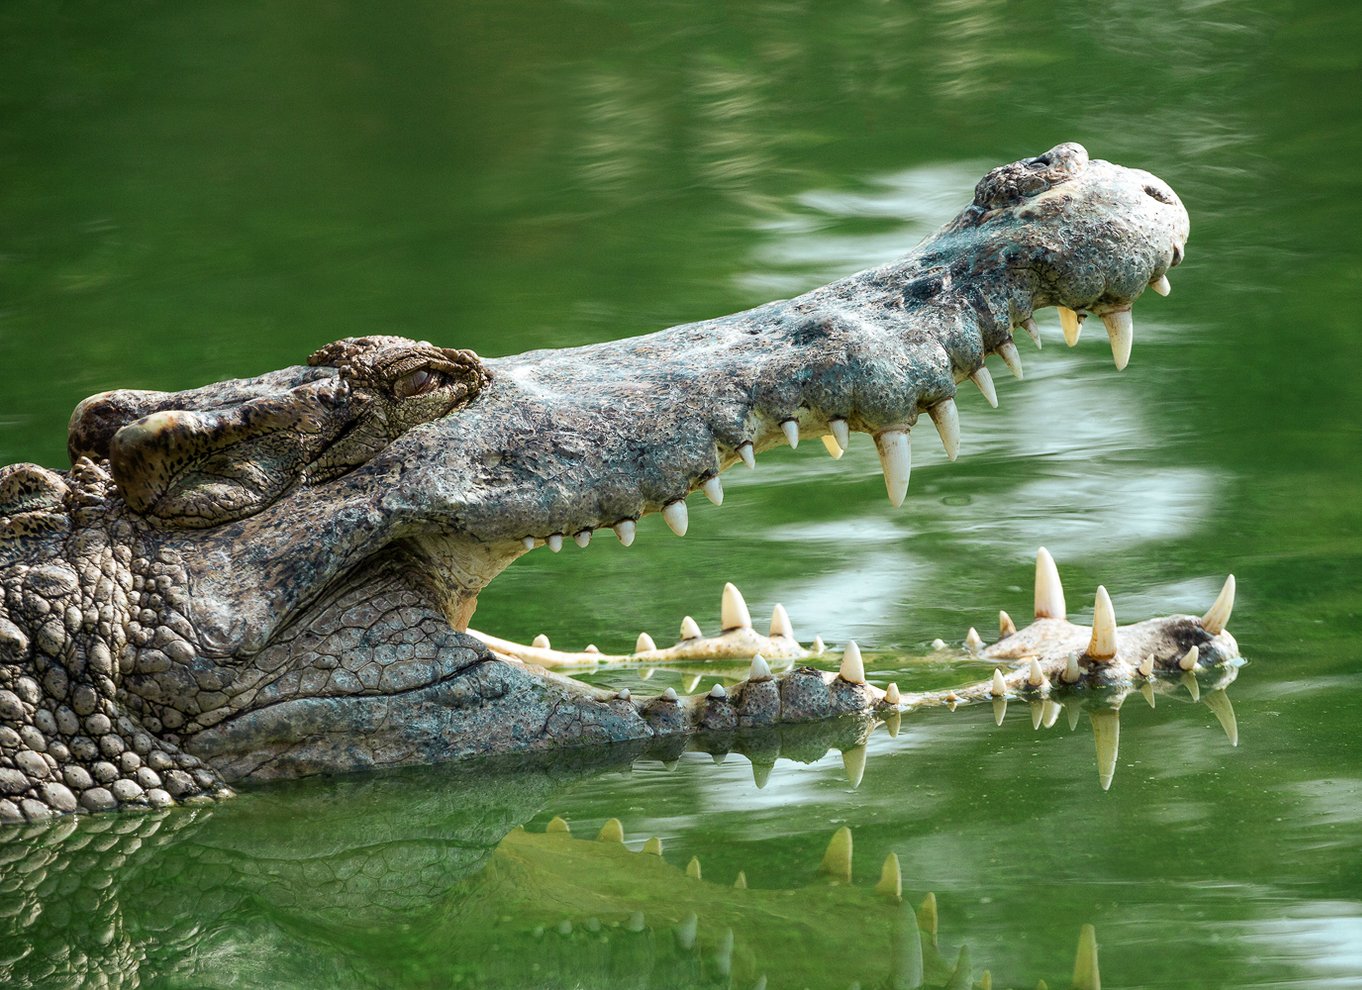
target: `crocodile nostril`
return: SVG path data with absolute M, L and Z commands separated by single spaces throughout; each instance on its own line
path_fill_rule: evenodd
M 1173 205 L 1174 201 L 1170 193 L 1166 190 L 1160 188 L 1151 184 L 1143 186 L 1143 191 L 1152 198 L 1167 205 Z
M 1172 258 L 1169 267 L 1171 268 L 1179 266 L 1183 262 L 1184 253 L 1181 245 L 1174 244 Z

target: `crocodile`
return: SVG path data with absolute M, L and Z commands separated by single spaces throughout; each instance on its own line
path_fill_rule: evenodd
M 874 439 L 891 503 L 901 505 L 909 485 L 912 431 L 926 412 L 952 461 L 961 441 L 955 390 L 969 380 L 996 406 L 987 354 L 1022 376 L 1014 330 L 1036 335 L 1035 310 L 1054 305 L 1071 347 L 1089 314 L 1102 319 L 1119 370 L 1131 354 L 1133 302 L 1150 286 L 1162 295 L 1185 250 L 1189 217 L 1175 193 L 1153 174 L 1094 159 L 1072 142 L 987 172 L 961 213 L 902 258 L 790 299 L 629 339 L 497 358 L 392 335 L 349 338 L 322 346 L 300 366 L 179 392 L 112 390 L 81 401 L 70 418 L 68 471 L 18 463 L 0 473 L 0 823 L 124 807 L 157 807 L 229 794 L 233 782 L 644 740 L 660 752 L 692 738 L 849 716 L 872 720 L 915 707 L 1132 685 L 1237 662 L 1237 644 L 1225 628 L 1234 599 L 1233 577 L 1205 616 L 1181 615 L 1118 627 L 1107 592 L 1098 588 L 1092 627 L 1069 623 L 1054 561 L 1038 554 L 1035 621 L 1020 630 L 1005 616 L 997 643 L 969 645 L 996 666 L 992 677 L 951 692 L 915 693 L 869 683 L 858 646 L 847 643 L 836 672 L 812 664 L 824 647 L 799 645 L 782 609 L 760 635 L 737 591 L 724 593 L 724 633 L 706 639 L 692 621 L 677 646 L 661 649 L 643 636 L 631 661 L 751 657 L 747 678 L 703 695 L 640 697 L 571 679 L 553 666 L 613 660 L 480 635 L 468 627 L 481 590 L 521 555 L 610 532 L 628 546 L 643 515 L 657 512 L 678 536 L 688 529 L 688 495 L 722 501 L 721 473 L 773 446 L 819 437 L 836 457 L 862 432 Z

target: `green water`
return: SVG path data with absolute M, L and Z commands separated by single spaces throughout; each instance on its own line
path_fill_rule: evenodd
M 81 397 L 110 387 L 180 388 L 296 363 L 328 339 L 374 331 L 407 333 L 491 355 L 601 340 L 739 309 L 893 257 L 963 205 L 985 168 L 1068 141 L 1166 178 L 1189 207 L 1193 234 L 1171 298 L 1140 301 L 1133 363 L 1118 375 L 1100 338 L 1065 350 L 1052 313 L 1020 384 L 995 367 L 1002 409 L 962 397 L 963 453 L 954 465 L 920 442 L 908 503 L 890 510 L 868 441 L 834 464 L 816 444 L 766 455 L 755 473 L 730 473 L 722 509 L 696 504 L 683 541 L 650 517 L 629 551 L 608 540 L 520 561 L 481 597 L 477 626 L 507 636 L 623 650 L 643 628 L 665 643 L 684 613 L 713 628 L 723 581 L 739 583 L 757 614 L 784 601 L 801 637 L 866 643 L 874 678 L 919 686 L 976 676 L 967 662 L 924 661 L 930 640 L 992 630 L 998 607 L 1025 616 L 1035 547 L 1055 552 L 1075 610 L 1105 583 L 1123 620 L 1206 608 L 1229 570 L 1241 589 L 1232 627 L 1249 662 L 1230 689 L 1240 744 L 1186 690 L 1125 705 L 1114 784 L 1100 789 L 1087 719 L 1034 731 L 1026 706 L 917 714 L 871 736 L 864 780 L 853 790 L 826 739 L 791 748 L 758 789 L 747 757 L 492 769 L 469 776 L 448 768 L 248 790 L 236 802 L 165 816 L 86 819 L 0 838 L 0 972 L 26 982 L 169 986 L 724 986 L 885 986 L 903 913 L 871 891 L 886 853 L 899 855 L 909 902 L 936 894 L 942 959 L 967 944 L 973 985 L 1068 987 L 1081 925 L 1095 925 L 1106 987 L 1362 987 L 1362 635 L 1362 396 L 1354 343 L 1362 296 L 1362 12 L 1336 3 L 848 2 L 844 3 L 60 4 L 12 1 L 0 9 L 0 460 L 63 464 L 66 416 Z M 815 871 L 831 833 L 845 824 L 856 838 L 852 886 L 829 886 Z M 630 848 L 660 835 L 663 861 L 585 843 L 609 816 L 622 819 Z M 613 681 L 652 691 L 685 675 L 634 671 Z M 535 837 L 557 813 L 579 838 Z M 928 979 L 949 977 L 929 951 Z

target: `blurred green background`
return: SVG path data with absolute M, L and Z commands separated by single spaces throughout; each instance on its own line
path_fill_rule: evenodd
M 1155 171 L 1182 195 L 1193 231 L 1171 298 L 1140 300 L 1132 365 L 1118 375 L 1099 332 L 1065 350 L 1053 314 L 1043 314 L 1044 352 L 1023 347 L 1025 383 L 996 372 L 1002 409 L 962 396 L 963 447 L 955 465 L 922 442 L 908 503 L 890 511 L 868 440 L 834 464 L 814 445 L 764 456 L 756 473 L 729 474 L 723 508 L 696 505 L 684 541 L 649 517 L 630 551 L 606 540 L 520 561 L 483 594 L 476 625 L 509 637 L 624 650 L 644 628 L 664 643 L 684 613 L 713 628 L 723 582 L 736 581 L 757 613 L 784 601 L 801 637 L 867 643 L 875 677 L 914 686 L 976 676 L 968 662 L 921 661 L 930 640 L 990 630 L 998 607 L 1026 616 L 1035 547 L 1054 551 L 1076 612 L 1105 583 L 1123 621 L 1207 607 L 1228 570 L 1241 588 L 1232 628 L 1250 662 L 1231 689 L 1242 741 L 1233 749 L 1209 709 L 1185 696 L 1126 708 L 1115 784 L 1099 790 L 1088 730 L 1034 731 L 1024 709 L 995 727 L 987 709 L 912 715 L 897 739 L 877 733 L 863 784 L 850 788 L 835 752 L 809 766 L 783 761 L 759 790 L 745 761 L 688 754 L 674 771 L 643 761 L 627 773 L 567 775 L 508 815 L 483 818 L 437 804 L 408 845 L 562 815 L 595 826 L 615 814 L 631 833 L 660 833 L 676 866 L 695 854 L 726 883 L 742 867 L 754 888 L 801 889 L 833 827 L 857 833 L 857 881 L 871 881 L 886 851 L 899 854 L 914 901 L 933 889 L 952 930 L 999 986 L 1065 986 L 1079 925 L 1096 924 L 1109 986 L 1362 987 L 1362 676 L 1362 394 L 1354 343 L 1362 296 L 1362 9 L 1334 2 L 1164 3 L 985 0 L 609 4 L 594 2 L 107 4 L 9 1 L 0 7 L 0 460 L 64 465 L 66 417 L 81 397 L 113 386 L 176 389 L 294 364 L 334 337 L 397 332 L 497 355 L 624 336 L 777 299 L 900 254 L 963 206 L 986 168 L 1076 139 L 1096 156 Z M 436 770 L 399 776 L 381 801 L 330 800 L 326 781 L 262 789 L 201 815 L 212 839 L 167 843 L 142 867 L 184 903 L 188 937 L 147 921 L 134 876 L 112 867 L 126 963 L 146 985 L 251 985 L 272 945 L 298 985 L 516 985 L 475 959 L 501 936 L 462 924 L 460 885 L 434 892 L 392 856 L 371 881 L 400 894 L 404 938 L 314 923 L 306 882 L 283 889 L 254 839 L 303 831 L 362 835 L 395 803 L 417 806 L 447 785 Z M 770 987 L 871 985 L 878 977 L 811 944 L 769 964 Z M 628 984 L 589 955 L 566 954 L 542 985 Z M 107 904 L 70 909 L 38 956 L 96 924 Z M 202 843 L 232 850 L 233 869 L 203 869 Z M 363 929 L 370 888 L 351 880 L 352 926 Z M 683 678 L 659 671 L 648 690 Z M 325 873 L 329 853 L 303 856 Z

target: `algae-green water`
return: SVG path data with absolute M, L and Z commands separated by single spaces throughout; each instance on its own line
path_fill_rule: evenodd
M 696 502 L 684 540 L 649 516 L 630 550 L 607 539 L 521 560 L 483 594 L 475 624 L 507 637 L 626 650 L 643 629 L 665 644 L 687 613 L 713 631 L 723 582 L 738 583 L 758 617 L 783 601 L 801 638 L 861 642 L 874 680 L 931 686 L 979 676 L 979 666 L 929 650 L 1028 611 L 1035 548 L 1054 552 L 1077 617 L 1104 583 L 1122 621 L 1205 609 L 1230 571 L 1240 587 L 1231 627 L 1248 662 L 1225 691 L 1177 690 L 1124 704 L 1113 781 L 1101 788 L 1089 716 L 1034 729 L 1027 705 L 914 713 L 870 736 L 863 779 L 853 788 L 836 738 L 792 739 L 783 756 L 686 754 L 673 764 L 567 755 L 545 764 L 434 768 L 245 788 L 233 802 L 165 814 L 84 818 L 0 833 L 0 980 L 17 986 L 618 987 L 1070 986 L 1082 927 L 1093 925 L 1106 987 L 1362 987 L 1362 579 L 1362 396 L 1355 343 L 1362 304 L 1362 12 L 1344 3 L 925 2 L 234 4 L 8 2 L 0 11 L 0 460 L 64 465 L 66 419 L 81 397 L 113 386 L 176 389 L 299 363 L 322 342 L 370 332 L 400 333 L 496 355 L 634 334 L 787 296 L 900 253 L 966 203 L 986 168 L 1069 141 L 1167 179 L 1189 207 L 1193 231 L 1170 297 L 1139 300 L 1132 364 L 1117 374 L 1100 331 L 1067 350 L 1052 311 L 1041 314 L 1043 352 L 1021 340 L 1024 382 L 995 367 L 1001 409 L 962 392 L 963 452 L 953 465 L 921 437 L 907 504 L 892 511 L 867 437 L 835 463 L 813 442 L 728 473 L 723 507 Z M 855 840 L 851 871 L 818 870 L 830 838 L 845 825 Z M 686 671 L 596 677 L 643 691 L 690 684 Z M 903 905 L 875 887 L 889 852 L 902 868 Z M 594 840 L 608 818 L 621 820 L 626 845 Z

